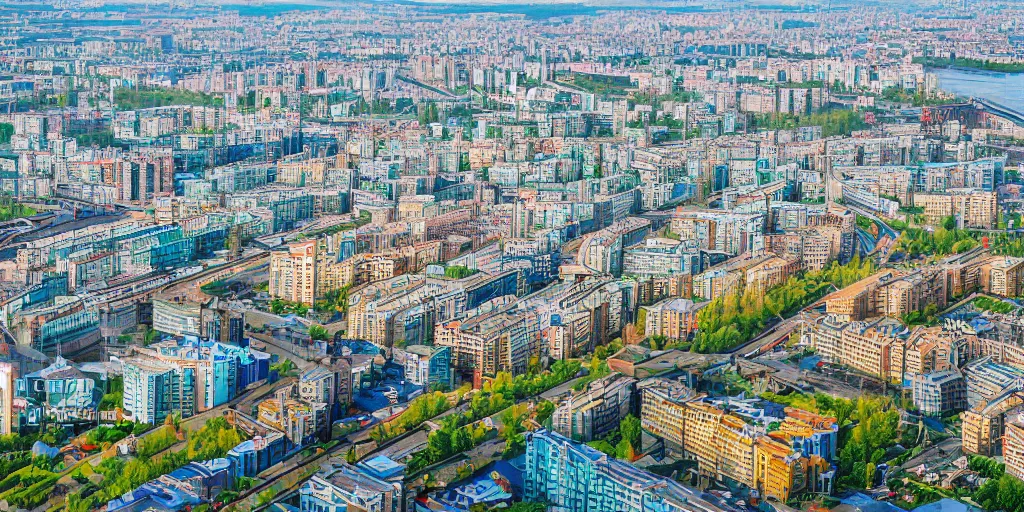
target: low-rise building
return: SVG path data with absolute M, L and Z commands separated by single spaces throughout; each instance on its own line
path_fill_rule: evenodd
M 299 509 L 303 512 L 347 512 L 353 510 L 359 510 L 367 512 L 397 512 L 402 509 L 402 488 L 400 483 L 396 484 L 383 481 L 354 466 L 344 463 L 333 463 L 330 467 L 324 468 L 303 484 L 299 491 Z
M 914 404 L 922 414 L 935 416 L 964 410 L 968 407 L 967 394 L 967 385 L 962 375 L 954 370 L 944 370 L 930 373 L 914 375 L 912 379 L 912 391 Z
M 691 334 L 697 330 L 697 314 L 704 304 L 696 304 L 692 300 L 681 298 L 669 298 L 649 306 L 644 306 L 640 309 L 645 311 L 644 333 L 648 336 L 664 336 L 673 340 L 687 340 Z
M 632 411 L 633 397 L 636 379 L 613 373 L 592 382 L 585 389 L 573 393 L 557 406 L 552 415 L 552 426 L 556 432 L 577 441 L 587 442 L 601 437 L 618 426 L 619 422 Z
M 393 351 L 393 359 L 395 363 L 401 365 L 404 369 L 406 379 L 416 385 L 428 387 L 436 384 L 448 387 L 452 386 L 451 355 L 451 347 L 439 347 L 424 345 L 411 345 L 401 349 L 396 347 Z
M 23 422 L 31 426 L 38 426 L 41 421 L 67 422 L 96 420 L 100 400 L 107 389 L 108 377 L 105 367 L 98 363 L 86 363 L 82 365 L 74 365 L 59 355 L 50 366 L 16 379 L 17 397 L 25 400 L 25 411 L 20 415 L 27 416 Z M 33 408 L 38 414 L 28 413 Z

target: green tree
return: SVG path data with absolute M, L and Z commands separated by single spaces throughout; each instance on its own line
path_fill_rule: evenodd
M 543 399 L 537 406 L 535 412 L 535 420 L 543 426 L 551 417 L 556 407 L 552 402 Z
M 10 142 L 12 137 L 14 133 L 14 125 L 10 123 L 0 123 L 0 144 L 6 144 Z
M 309 333 L 312 340 L 328 340 L 329 337 L 328 332 L 325 327 L 317 324 L 312 324 L 309 328 Z
M 144 326 L 143 341 L 143 346 L 148 346 L 153 343 L 156 338 L 158 333 L 153 327 L 149 326 Z
M 948 216 L 943 219 L 942 226 L 945 230 L 950 231 L 954 230 L 956 227 L 956 220 L 954 216 Z
M 620 423 L 620 427 L 619 428 L 623 439 L 627 441 L 635 451 L 639 451 L 641 447 L 642 429 L 640 420 L 631 414 L 628 414 Z
M 635 451 L 633 447 L 626 438 L 623 437 L 615 446 L 616 457 L 623 460 L 632 462 L 636 458 Z

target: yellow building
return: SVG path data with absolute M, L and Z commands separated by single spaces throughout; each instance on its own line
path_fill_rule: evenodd
M 717 432 L 717 427 L 721 417 L 724 413 L 720 410 L 710 405 L 698 402 L 691 402 L 686 404 L 683 416 L 683 448 L 686 453 L 696 460 L 702 473 L 716 474 L 717 451 L 715 439 Z
M 977 191 L 970 189 L 955 189 L 943 194 L 914 194 L 914 206 L 923 208 L 926 221 L 931 224 L 940 225 L 947 217 L 954 216 L 958 218 L 958 227 L 981 229 L 993 229 L 997 221 L 997 197 L 996 192 Z
M 821 490 L 823 482 L 820 477 L 831 470 L 829 462 L 818 454 L 800 454 L 794 451 L 795 440 L 817 438 L 822 440 L 820 448 L 825 455 L 834 456 L 836 447 L 833 443 L 837 439 L 838 427 L 835 419 L 788 406 L 785 410 L 786 418 L 781 422 L 778 430 L 758 439 L 755 452 L 755 487 L 763 497 L 773 497 L 784 503 L 792 494 L 807 490 Z
M 914 311 L 921 311 L 931 304 L 942 310 L 947 303 L 946 272 L 938 268 L 925 268 L 910 272 L 895 270 L 887 270 L 877 273 L 829 295 L 826 299 L 826 312 L 848 320 L 862 320 L 875 316 L 888 316 L 898 318 Z
M 685 456 L 697 462 L 700 474 L 718 480 L 726 479 L 758 490 L 765 496 L 773 496 L 784 502 L 794 493 L 807 489 L 819 489 L 822 475 L 831 469 L 829 462 L 818 455 L 807 456 L 794 447 L 803 445 L 797 440 L 817 439 L 823 454 L 835 455 L 836 420 L 789 407 L 778 431 L 766 434 L 762 428 L 748 423 L 740 416 L 729 413 L 671 381 L 654 381 L 641 386 L 641 425 L 648 432 L 662 439 L 670 449 L 682 451 Z
M 285 249 L 271 252 L 269 284 L 269 293 L 273 297 L 312 306 L 316 298 L 317 282 L 317 240 L 289 244 Z
M 754 288 L 764 292 L 774 287 L 784 283 L 790 276 L 800 270 L 800 261 L 797 259 L 788 259 L 772 255 L 771 255 L 746 269 L 746 286 L 749 288 Z
M 702 307 L 689 299 L 677 298 L 669 298 L 655 304 L 641 307 L 645 312 L 645 332 L 647 336 L 661 335 L 674 340 L 686 340 L 692 331 L 696 330 L 697 324 L 697 314 Z
M 891 360 L 891 346 L 898 342 L 894 334 L 904 327 L 899 322 L 884 317 L 868 322 L 846 322 L 836 316 L 828 315 L 817 320 L 810 330 L 810 342 L 824 361 L 844 365 L 865 373 L 882 377 L 890 376 Z
M 712 445 L 716 456 L 716 465 L 714 472 L 718 479 L 726 478 L 747 486 L 754 486 L 754 454 L 755 432 L 748 424 L 738 417 L 723 412 L 719 419 Z
M 1024 280 L 1024 258 L 1004 256 L 997 256 L 988 260 L 981 268 L 981 283 L 985 292 L 1004 297 L 1018 297 L 1023 289 L 1021 285 Z
M 1002 415 L 991 415 L 972 410 L 961 413 L 962 425 L 962 448 L 964 452 L 988 456 L 992 456 L 997 454 L 1002 427 Z
M 695 294 L 709 300 L 738 291 L 742 286 L 764 291 L 783 283 L 801 268 L 800 259 L 796 256 L 781 257 L 771 253 L 763 253 L 753 254 L 747 253 L 715 266 L 695 276 L 693 285 Z
M 655 436 L 660 438 L 668 445 L 674 449 L 683 449 L 684 416 L 686 412 L 685 397 L 692 397 L 690 390 L 681 386 L 672 386 L 676 389 L 667 389 L 662 385 L 645 387 L 641 389 L 641 423 L 643 428 Z M 671 385 L 670 380 L 665 383 Z
M 1024 479 L 1024 423 L 1019 419 L 1007 420 L 1005 432 L 1003 439 L 1003 455 L 1007 473 L 1020 479 Z
M 328 428 L 329 413 L 327 403 L 306 403 L 286 396 L 287 391 L 280 391 L 276 397 L 263 400 L 257 404 L 257 418 L 262 422 L 283 432 L 288 439 L 297 444 L 304 444 L 321 433 L 326 432 Z
M 755 483 L 753 487 L 765 498 L 774 498 L 784 503 L 792 491 L 806 487 L 805 475 L 801 466 L 801 458 L 793 455 L 789 445 L 778 437 L 784 437 L 784 435 L 774 433 L 759 438 L 756 444 L 755 467 Z
M 895 168 L 878 174 L 878 189 L 879 195 L 894 197 L 902 204 L 910 204 L 909 196 L 910 184 L 910 172 L 905 170 L 899 170 Z
M 301 187 L 316 184 L 322 184 L 328 171 L 334 168 L 337 162 L 336 158 L 315 158 L 288 162 L 279 162 L 276 182 Z

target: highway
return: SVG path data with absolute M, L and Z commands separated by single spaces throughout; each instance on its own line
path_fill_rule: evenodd
M 191 296 L 201 295 L 207 298 L 206 294 L 199 291 L 199 281 L 212 282 L 224 276 L 236 274 L 247 270 L 255 266 L 261 266 L 269 263 L 269 251 L 255 250 L 252 254 L 217 266 L 210 267 L 196 274 L 178 279 L 160 288 L 154 295 L 163 298 L 185 298 Z M 204 297 L 197 297 L 198 301 Z
M 877 243 L 873 236 L 859 227 L 854 229 L 859 242 L 861 255 L 865 256 L 874 252 Z
M 900 234 L 891 228 L 880 218 L 872 213 L 855 206 L 846 205 L 848 209 L 873 221 L 879 230 L 879 235 L 873 252 L 877 252 L 879 266 L 885 265 L 888 261 L 891 254 L 891 249 L 894 242 L 898 239 Z
M 876 215 L 857 206 L 845 205 L 849 209 L 873 221 L 879 228 L 879 237 L 889 235 L 894 240 L 898 237 L 898 233 L 890 227 Z
M 823 296 L 813 303 L 803 308 L 793 316 L 781 320 L 777 318 L 767 325 L 763 332 L 746 343 L 722 353 L 730 355 L 738 355 L 744 358 L 751 358 L 756 357 L 785 342 L 793 331 L 806 321 L 805 314 L 823 305 L 830 293 Z
M 790 335 L 801 323 L 798 315 L 769 326 L 760 334 L 746 343 L 724 352 L 725 354 L 736 355 L 745 358 L 755 357 L 776 346 L 780 343 L 784 342 Z
M 245 336 L 263 344 L 263 348 L 257 350 L 275 355 L 282 361 L 286 359 L 292 360 L 301 371 L 310 367 L 312 361 L 320 357 L 320 355 L 306 348 L 301 348 L 296 345 L 283 342 L 271 336 L 264 334 L 246 331 Z
M 1007 107 L 983 98 L 973 98 L 972 101 L 977 104 L 983 107 L 983 109 L 993 114 L 1009 120 L 1019 125 L 1024 126 L 1024 114 L 1021 113 Z

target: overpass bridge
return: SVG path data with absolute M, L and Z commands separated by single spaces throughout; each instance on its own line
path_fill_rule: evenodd
M 1024 113 L 1019 112 L 1011 108 L 983 98 L 973 98 L 972 102 L 979 106 L 987 112 L 1009 120 L 1020 126 L 1024 126 Z
M 978 106 L 971 102 L 921 107 L 921 122 L 927 127 L 937 128 L 948 121 L 958 120 L 964 123 L 968 126 L 976 126 L 978 119 Z
M 921 121 L 926 127 L 934 129 L 948 121 L 959 120 L 968 127 L 978 126 L 986 113 L 1007 119 L 1019 125 L 1024 126 L 1024 113 L 984 98 L 973 97 L 967 103 L 959 103 L 921 107 Z

